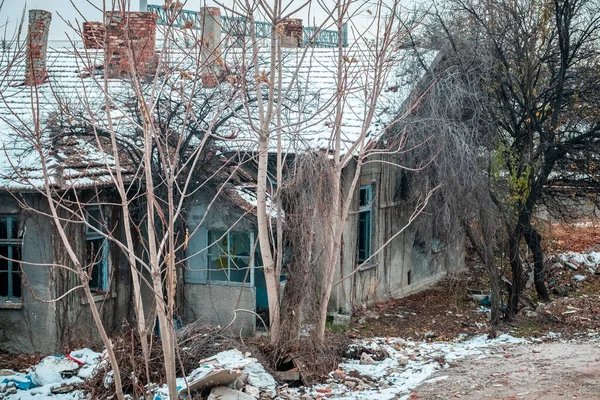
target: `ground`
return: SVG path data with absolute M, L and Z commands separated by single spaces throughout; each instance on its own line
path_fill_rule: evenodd
M 430 378 L 431 383 L 423 383 L 409 398 L 426 400 L 443 399 L 480 399 L 529 400 L 596 399 L 600 398 L 600 357 L 599 344 L 595 342 L 550 342 L 538 344 L 525 344 L 512 347 L 508 353 L 489 356 L 482 359 L 465 358 L 456 362 L 448 369 L 437 372 Z
M 302 374 L 312 386 L 291 387 L 281 384 L 272 389 L 260 388 L 260 398 L 297 400 L 330 398 L 351 400 L 480 399 L 517 400 L 532 399 L 600 399 L 600 356 L 600 226 L 551 226 L 546 240 L 548 282 L 553 301 L 546 304 L 537 301 L 533 288 L 529 285 L 524 294 L 530 300 L 515 319 L 490 330 L 486 303 L 469 296 L 469 289 L 486 290 L 489 286 L 485 270 L 472 259 L 466 272 L 449 277 L 430 289 L 402 299 L 394 299 L 360 309 L 353 315 L 350 327 L 330 327 L 327 351 L 315 352 L 312 345 L 304 343 L 297 352 L 309 366 Z M 186 343 L 184 360 L 189 361 L 185 368 L 188 372 L 197 367 L 197 360 L 210 356 L 219 351 L 237 348 L 240 362 L 246 363 L 250 354 L 271 373 L 275 369 L 273 353 L 265 336 L 242 341 L 220 337 L 205 327 L 197 326 L 210 341 Z M 38 357 L 0 355 L 0 367 L 21 371 L 39 361 Z M 51 400 L 76 399 L 79 391 L 70 392 L 59 398 L 49 393 L 52 387 L 66 384 L 59 377 L 57 382 L 33 389 L 38 392 L 37 399 L 47 398 Z M 87 379 L 84 384 L 93 398 L 104 398 L 101 394 L 95 395 L 90 385 L 105 391 L 104 375 L 96 375 L 94 379 Z M 0 383 L 0 392 L 10 390 L 17 393 L 3 397 L 7 399 L 29 399 L 30 392 L 20 391 Z M 129 333 L 123 339 L 123 355 L 129 358 Z M 199 333 L 192 329 L 188 335 L 197 339 Z M 167 399 L 164 394 L 155 398 Z
M 524 294 L 537 308 L 523 308 L 515 320 L 498 327 L 497 332 L 508 332 L 515 336 L 532 337 L 543 335 L 549 331 L 558 332 L 567 337 L 590 328 L 600 327 L 600 265 L 600 225 L 569 225 L 561 224 L 547 227 L 547 236 L 544 243 L 548 257 L 547 272 L 552 302 L 545 304 L 537 301 L 532 281 L 527 284 Z M 401 299 L 393 299 L 356 312 L 350 328 L 346 333 L 350 338 L 361 338 L 377 336 L 388 336 L 418 339 L 439 340 L 451 339 L 460 334 L 490 333 L 487 321 L 486 306 L 468 296 L 468 289 L 488 290 L 489 285 L 486 271 L 472 258 L 467 271 L 448 278 L 432 288 Z M 594 254 L 598 259 L 593 269 L 576 257 L 569 263 L 565 263 L 572 253 Z M 584 278 L 580 281 L 576 280 L 577 275 Z M 576 270 L 566 265 L 576 266 Z M 506 291 L 504 301 L 508 300 Z

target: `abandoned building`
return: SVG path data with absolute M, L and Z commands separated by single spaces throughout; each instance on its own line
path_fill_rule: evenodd
M 93 136 L 79 136 L 65 127 L 65 113 L 97 107 L 96 118 L 103 119 L 104 92 L 92 77 L 107 78 L 107 90 L 124 93 L 132 61 L 143 78 L 155 68 L 158 26 L 165 22 L 164 9 L 150 5 L 147 10 L 118 14 L 126 15 L 137 38 L 134 62 L 122 52 L 122 31 L 117 13 L 106 15 L 104 22 L 88 22 L 83 25 L 81 43 L 47 43 L 52 16 L 47 11 L 30 10 L 26 52 L 12 64 L 11 49 L 4 49 L 0 65 L 2 73 L 0 115 L 0 347 L 1 351 L 51 353 L 94 336 L 95 329 L 86 301 L 76 288 L 77 282 L 67 267 L 69 263 L 60 244 L 43 189 L 48 178 L 55 194 L 71 193 L 76 213 L 88 219 L 88 228 L 80 221 L 66 224 L 75 249 L 92 267 L 90 286 L 108 331 L 117 331 L 125 321 L 133 319 L 130 267 L 124 253 L 98 233 L 108 230 L 117 238 L 123 235 L 117 191 L 111 178 L 116 163 L 109 152 L 101 152 Z M 415 208 L 407 202 L 409 187 L 402 171 L 384 163 L 371 163 L 363 167 L 344 234 L 336 278 L 330 309 L 349 314 L 357 306 L 409 294 L 434 282 L 450 270 L 461 268 L 464 259 L 462 238 L 447 244 L 435 236 L 434 221 L 424 213 L 399 235 L 395 236 L 407 223 Z M 232 321 L 235 309 L 260 310 L 268 307 L 265 283 L 259 257 L 255 257 L 256 221 L 253 211 L 257 199 L 250 166 L 239 179 L 232 180 L 218 196 L 208 190 L 198 190 L 187 200 L 185 226 L 190 235 L 185 255 L 186 264 L 178 285 L 178 311 L 183 323 L 199 320 L 224 326 Z M 297 50 L 310 45 L 314 48 L 298 70 L 299 82 L 310 89 L 305 96 L 313 110 L 322 109 L 324 99 L 336 90 L 336 58 L 331 47 L 338 41 L 337 31 L 326 31 L 311 37 L 315 30 L 294 19 L 285 25 L 287 63 L 298 66 Z M 233 30 L 233 20 L 221 15 L 219 9 L 209 7 L 197 12 L 185 12 L 186 19 L 196 19 L 204 30 L 211 32 L 210 49 L 218 49 L 232 71 L 241 53 L 239 43 L 223 34 Z M 423 73 L 420 66 L 408 55 L 399 68 L 406 72 L 390 78 L 393 87 L 376 121 L 380 129 L 393 121 Z M 250 128 L 242 118 L 230 118 L 212 142 L 225 159 L 230 154 L 243 154 L 246 160 L 254 158 L 255 141 L 243 139 Z M 284 140 L 286 154 L 293 155 L 312 150 L 328 150 L 327 124 L 306 124 Z M 360 127 L 363 104 L 358 100 L 346 105 L 350 111 L 344 121 L 345 146 L 347 151 Z M 202 74 L 202 94 L 210 94 L 215 105 L 223 102 L 215 94 L 222 83 L 216 74 Z M 232 330 L 250 335 L 256 330 L 256 318 L 249 312 L 237 316 Z M 137 161 L 124 151 L 124 175 L 133 174 Z M 347 193 L 356 163 L 346 166 L 343 191 Z M 44 149 L 25 139 L 38 134 L 47 136 Z M 44 177 L 39 166 L 43 157 L 51 174 Z M 129 130 L 127 118 L 121 118 L 116 129 Z M 123 95 L 123 103 L 114 107 L 122 113 L 129 97 Z M 436 52 L 429 52 L 423 59 L 434 62 Z M 63 208 L 65 221 L 71 212 Z M 143 232 L 135 239 L 143 242 Z M 39 105 L 32 109 L 32 98 Z M 91 62 L 82 66 L 82 58 Z M 235 131 L 235 140 L 228 140 Z

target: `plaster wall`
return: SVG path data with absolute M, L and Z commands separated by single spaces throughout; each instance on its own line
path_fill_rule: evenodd
M 0 350 L 15 353 L 50 353 L 58 350 L 57 331 L 55 320 L 55 303 L 47 303 L 36 300 L 36 298 L 48 300 L 53 298 L 52 271 L 49 267 L 39 265 L 53 262 L 52 231 L 51 222 L 46 218 L 36 213 L 28 213 L 20 212 L 17 201 L 9 194 L 1 194 L 0 199 L 0 214 L 12 214 L 19 215 L 23 233 L 22 250 L 22 270 L 28 284 L 22 283 L 22 291 L 21 302 L 16 301 L 9 303 L 4 299 L 0 299 Z

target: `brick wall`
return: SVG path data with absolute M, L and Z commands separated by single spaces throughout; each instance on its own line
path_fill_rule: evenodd
M 204 88 L 213 88 L 217 86 L 221 75 L 222 67 L 220 64 L 221 60 L 221 13 L 219 7 L 204 7 L 200 9 L 202 33 L 201 32 L 202 58 L 202 83 Z
M 83 23 L 83 32 L 82 32 L 84 47 L 86 49 L 100 49 L 104 48 L 105 31 L 105 26 L 103 22 L 94 22 L 88 21 Z
M 105 64 L 109 77 L 130 77 L 130 64 L 133 63 L 139 76 L 151 74 L 155 71 L 156 65 L 155 48 L 157 15 L 150 12 L 110 12 L 105 15 L 106 23 Z M 132 49 L 133 58 L 131 61 L 128 55 L 128 47 Z M 126 43 L 126 33 L 129 39 Z
M 48 41 L 48 36 L 52 15 L 50 12 L 43 10 L 29 10 L 29 20 L 27 42 L 25 81 L 25 85 L 34 86 L 43 83 L 47 80 L 48 76 L 46 65 L 46 57 Z
M 301 47 L 303 39 L 303 19 L 297 19 L 289 18 L 282 21 L 283 27 L 283 34 L 281 38 L 281 43 L 282 47 L 287 48 Z

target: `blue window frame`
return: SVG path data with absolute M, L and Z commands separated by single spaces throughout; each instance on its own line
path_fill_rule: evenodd
M 254 246 L 254 232 L 215 230 L 208 230 L 208 242 L 210 245 L 207 252 L 208 280 L 214 282 L 245 283 L 254 284 L 254 257 L 251 257 Z
M 358 262 L 361 263 L 368 259 L 372 254 L 371 246 L 372 238 L 372 219 L 373 215 L 372 204 L 373 200 L 372 185 L 360 186 L 360 191 L 358 227 Z
M 22 241 L 19 237 L 19 221 L 17 216 L 9 215 L 0 215 L 0 297 L 21 298 L 21 270 L 20 265 L 21 257 Z
M 91 278 L 89 282 L 89 286 L 91 290 L 104 292 L 108 291 L 108 240 L 101 234 L 105 232 L 104 214 L 100 207 L 88 207 L 86 210 L 86 218 L 87 222 L 86 227 L 86 267 L 92 269 L 88 272 Z

